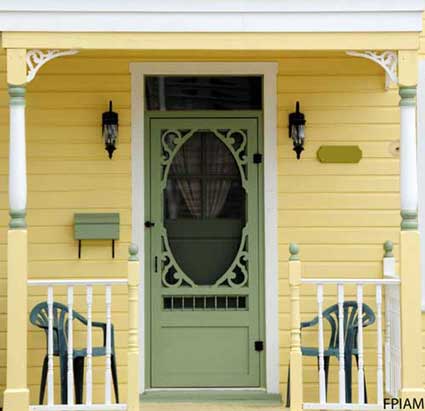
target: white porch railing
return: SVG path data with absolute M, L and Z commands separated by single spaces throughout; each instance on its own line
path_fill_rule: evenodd
M 18 409 L 25 411 L 29 406 L 29 411 L 139 411 L 139 357 L 138 316 L 139 310 L 138 303 L 140 265 L 138 259 L 138 247 L 133 244 L 129 246 L 128 271 L 128 277 L 117 279 L 30 280 L 23 283 L 21 287 L 47 287 L 47 304 L 43 303 L 39 308 L 44 311 L 38 319 L 33 318 L 35 324 L 47 331 L 47 405 L 26 405 Z M 113 309 L 112 290 L 113 286 L 127 286 L 128 296 L 127 310 L 128 314 L 127 365 L 127 382 L 126 403 L 112 403 L 112 359 L 113 349 L 112 338 L 113 334 L 112 317 Z M 78 389 L 79 399 L 85 403 L 75 405 L 74 390 L 74 336 L 81 336 L 80 330 L 75 327 L 73 319 L 75 306 L 74 301 L 75 289 L 82 290 L 85 297 L 85 310 L 78 305 L 77 309 L 83 311 L 87 318 L 77 318 L 86 328 L 86 334 L 83 343 L 83 351 L 78 354 L 87 359 L 85 375 L 85 390 Z M 54 356 L 60 354 L 54 350 L 54 332 L 59 337 L 59 330 L 54 327 L 58 323 L 57 310 L 63 310 L 62 314 L 67 316 L 63 322 L 62 326 L 67 328 L 62 336 L 66 349 L 61 360 L 67 363 L 66 381 L 60 381 L 67 389 L 60 400 L 55 398 L 54 383 Z M 96 354 L 105 358 L 104 379 L 104 398 L 98 403 L 94 404 L 93 385 L 93 358 Z M 94 287 L 103 289 L 105 297 L 105 322 L 96 324 L 93 318 Z M 103 330 L 104 342 L 100 350 L 93 346 L 93 327 L 98 327 Z M 13 351 L 13 346 L 9 346 L 8 350 L 20 358 L 27 368 L 26 349 Z M 64 296 L 63 287 L 66 287 L 66 304 L 55 304 L 55 295 Z M 19 324 L 23 331 L 26 347 L 27 319 Z M 21 301 L 14 301 L 11 312 L 18 311 Z M 79 367 L 79 372 L 85 373 Z M 63 400 L 67 404 L 60 404 Z
M 47 387 L 47 405 L 31 405 L 29 410 L 38 411 L 67 411 L 76 410 L 93 411 L 97 410 L 110 411 L 127 410 L 127 404 L 112 404 L 112 379 L 111 364 L 112 342 L 111 338 L 112 332 L 112 286 L 128 285 L 128 278 L 123 279 L 51 280 L 28 280 L 28 287 L 47 287 L 48 327 L 48 348 L 47 352 L 48 358 Z M 62 404 L 54 399 L 54 317 L 55 287 L 66 287 L 67 300 L 67 405 Z M 104 288 L 105 295 L 106 329 L 105 362 L 104 401 L 99 404 L 93 404 L 93 329 L 92 324 L 93 286 Z M 85 288 L 86 304 L 86 316 L 87 320 L 86 335 L 87 364 L 85 374 L 86 378 L 85 389 L 85 404 L 75 404 L 74 393 L 74 340 L 73 336 L 74 326 L 73 312 L 74 308 L 74 288 Z
M 401 384 L 400 319 L 400 281 L 394 272 L 394 259 L 389 252 L 384 259 L 384 267 L 385 279 L 357 279 L 301 278 L 297 247 L 291 246 L 290 275 L 292 316 L 297 318 L 298 327 L 291 329 L 291 401 L 294 394 L 298 404 L 291 404 L 291 409 L 306 409 L 329 410 L 384 410 L 384 397 L 397 397 Z M 318 402 L 302 402 L 303 395 L 297 387 L 293 387 L 293 375 L 302 383 L 302 371 L 292 370 L 292 361 L 302 363 L 302 347 L 300 329 L 301 306 L 300 299 L 302 285 L 309 285 L 314 287 L 317 310 L 317 317 L 311 330 L 318 333 L 316 341 L 318 360 Z M 375 358 L 373 366 L 376 367 L 376 401 L 368 404 L 365 397 L 365 350 L 364 323 L 365 319 L 363 310 L 367 309 L 365 304 L 372 304 L 375 320 L 376 342 L 370 341 L 374 333 L 368 333 L 367 349 L 373 348 Z M 344 318 L 347 300 L 352 300 L 348 304 L 357 311 L 358 320 L 353 321 L 356 349 L 355 354 L 358 360 L 357 379 L 357 395 L 353 395 L 351 402 L 347 403 L 346 396 L 347 390 L 352 388 L 346 386 L 346 372 L 351 371 L 351 367 L 347 367 L 346 360 L 351 361 L 351 353 L 347 354 L 345 345 L 348 340 L 346 326 L 348 318 Z M 338 400 L 331 402 L 327 397 L 325 369 L 325 357 L 334 355 L 338 361 Z M 336 347 L 337 353 L 326 353 L 325 339 L 326 329 L 323 314 L 328 305 L 337 304 L 335 315 L 335 327 L 338 331 Z

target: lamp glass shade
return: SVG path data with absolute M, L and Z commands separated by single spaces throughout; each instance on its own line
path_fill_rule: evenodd
M 303 125 L 298 125 L 298 139 L 300 140 L 304 140 L 304 135 L 305 137 L 304 131 L 305 133 L 305 126 Z
M 116 124 L 105 124 L 103 127 L 103 137 L 105 144 L 105 145 L 110 144 L 116 145 L 118 141 L 118 125 Z
M 103 138 L 105 145 L 105 149 L 108 153 L 110 160 L 112 157 L 113 153 L 116 149 L 117 148 L 118 136 L 118 125 L 116 124 L 105 124 L 103 127 Z

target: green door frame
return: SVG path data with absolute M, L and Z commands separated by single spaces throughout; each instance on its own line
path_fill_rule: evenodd
M 151 118 L 158 118 L 162 119 L 167 118 L 207 118 L 211 119 L 216 118 L 257 118 L 259 126 L 258 133 L 258 145 L 260 153 L 263 153 L 264 144 L 263 133 L 263 113 L 259 111 L 248 110 L 244 111 L 171 111 L 167 112 L 153 111 L 144 113 L 144 154 L 145 220 L 148 221 L 151 219 L 151 178 L 150 133 L 149 126 Z M 265 290 L 264 261 L 264 246 L 265 242 L 264 235 L 264 161 L 258 164 L 259 169 L 258 188 L 258 197 L 257 201 L 258 207 L 258 270 L 259 280 L 258 285 L 260 336 L 261 340 L 265 341 L 265 311 L 264 302 Z M 151 336 L 152 332 L 151 315 L 151 290 L 150 273 L 152 269 L 151 246 L 151 235 L 150 230 L 145 230 L 144 280 L 145 284 L 145 370 L 145 387 L 152 387 L 151 380 Z M 266 351 L 261 352 L 260 373 L 260 388 L 266 388 Z M 264 347 L 268 346 L 264 343 Z

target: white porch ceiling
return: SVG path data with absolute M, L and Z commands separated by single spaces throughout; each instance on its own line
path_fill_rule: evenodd
M 0 5 L 0 31 L 35 31 L 86 32 L 365 32 L 422 32 L 422 13 L 425 9 L 425 0 L 163 0 L 159 1 L 145 0 L 75 0 L 67 2 L 52 0 L 1 0 Z

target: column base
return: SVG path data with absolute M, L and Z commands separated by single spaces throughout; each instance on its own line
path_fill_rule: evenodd
M 15 411 L 20 410 L 25 411 L 29 409 L 29 389 L 6 389 L 4 393 L 3 408 L 4 411 Z
M 6 388 L 4 396 L 4 411 L 27 411 L 29 406 L 29 392 L 27 384 L 27 324 L 28 320 L 27 301 L 27 246 L 28 242 L 27 237 L 27 230 L 23 229 L 8 229 L 7 264 L 7 367 Z

